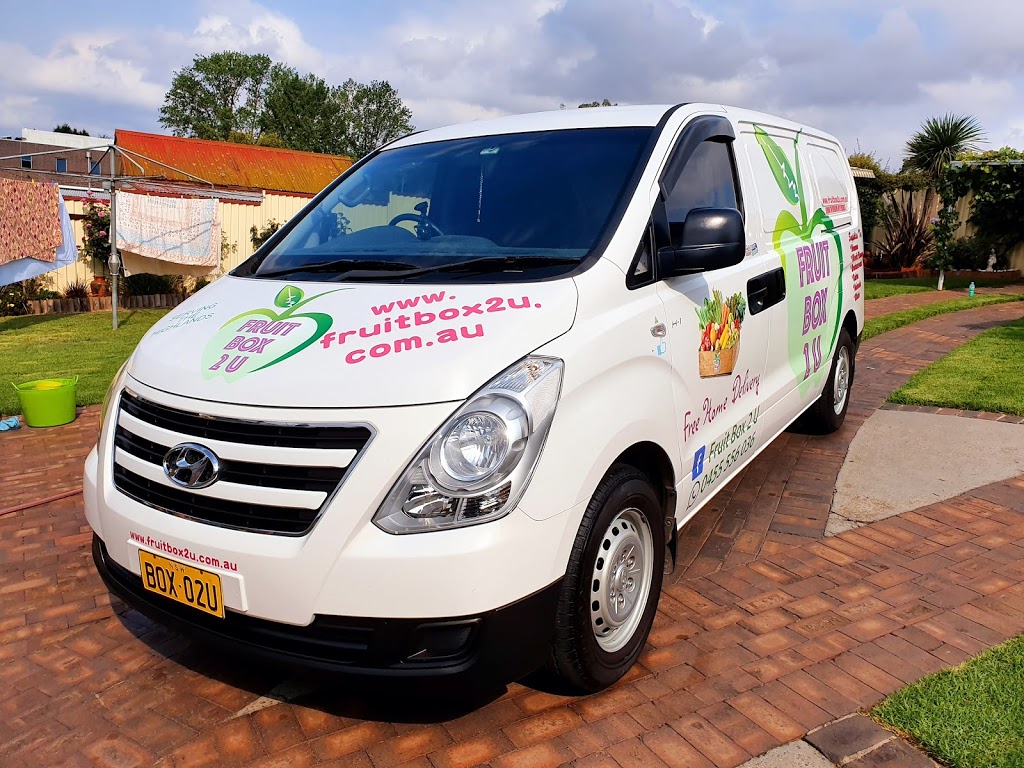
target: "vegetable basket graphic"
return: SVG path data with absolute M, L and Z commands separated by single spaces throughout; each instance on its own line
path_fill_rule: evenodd
M 704 300 L 704 304 L 696 309 L 701 337 L 698 355 L 699 375 L 703 378 L 732 374 L 739 356 L 740 329 L 745 315 L 746 303 L 741 293 L 737 293 L 725 300 L 720 291 L 714 290 L 711 297 Z

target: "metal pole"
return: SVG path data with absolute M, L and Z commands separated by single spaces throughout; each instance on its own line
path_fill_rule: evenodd
M 114 181 L 115 175 L 115 164 L 116 152 L 111 152 L 110 179 L 110 218 L 108 228 L 108 237 L 110 245 L 110 254 L 108 262 L 112 277 L 112 320 L 113 330 L 118 330 L 118 276 L 120 264 L 116 246 L 115 195 Z

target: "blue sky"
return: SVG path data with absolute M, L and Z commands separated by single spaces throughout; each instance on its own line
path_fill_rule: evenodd
M 287 2 L 180 0 L 171 4 L 106 1 L 91 14 L 79 3 L 31 0 L 4 11 L 9 22 L 0 33 L 0 135 L 18 135 L 22 127 L 49 128 L 64 120 L 98 135 L 120 128 L 161 132 L 157 112 L 175 70 L 187 65 L 194 55 L 229 49 L 260 52 L 331 81 L 387 79 L 412 109 L 414 123 L 421 128 L 607 98 L 620 103 L 718 101 L 780 114 L 836 133 L 851 151 L 859 146 L 897 167 L 904 142 L 926 117 L 950 111 L 975 114 L 987 130 L 990 145 L 1024 147 L 1024 6 L 1019 0 L 974 0 L 966 12 L 964 0 L 747 0 L 503 0 L 497 3 L 474 0 Z

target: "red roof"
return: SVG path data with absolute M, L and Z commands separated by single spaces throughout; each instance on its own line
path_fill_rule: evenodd
M 225 142 L 176 137 L 122 130 L 115 130 L 115 145 L 138 155 L 128 155 L 142 166 L 142 170 L 131 161 L 120 158 L 120 172 L 126 175 L 141 175 L 181 181 L 197 181 L 189 176 L 143 159 L 140 155 L 217 185 L 315 195 L 353 164 L 348 157 Z

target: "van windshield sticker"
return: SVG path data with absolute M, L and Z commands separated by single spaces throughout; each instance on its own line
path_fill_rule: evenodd
M 799 389 L 801 396 L 816 390 L 822 375 L 829 370 L 840 326 L 843 303 L 843 242 L 825 207 L 819 207 L 808 217 L 801 169 L 800 130 L 793 139 L 793 165 L 782 148 L 761 126 L 754 125 L 754 131 L 774 180 L 788 202 L 800 205 L 800 222 L 789 209 L 778 214 L 773 236 L 773 248 L 780 254 L 785 275 L 789 324 L 789 359 L 792 370 L 800 381 Z
M 203 376 L 209 380 L 221 375 L 229 382 L 277 364 L 299 353 L 324 336 L 333 324 L 333 316 L 319 312 L 297 312 L 304 306 L 326 295 L 352 288 L 339 288 L 305 298 L 302 289 L 287 284 L 275 297 L 274 305 L 284 311 L 278 312 L 270 308 L 260 308 L 247 311 L 228 320 L 208 343 L 202 356 Z

